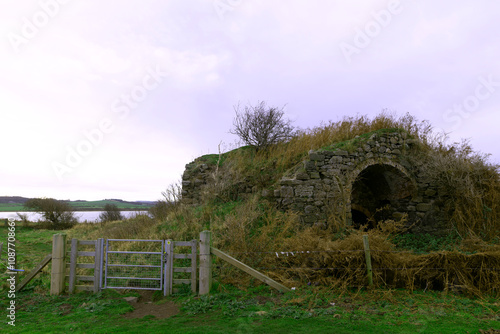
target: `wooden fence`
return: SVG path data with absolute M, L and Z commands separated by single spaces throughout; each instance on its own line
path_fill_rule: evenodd
M 45 266 L 52 261 L 50 294 L 55 295 L 61 295 L 66 289 L 66 283 L 68 283 L 68 292 L 88 291 L 99 292 L 102 286 L 103 274 L 103 259 L 105 254 L 104 239 L 92 240 L 84 240 L 72 239 L 70 243 L 66 243 L 66 234 L 55 234 L 53 238 L 53 244 L 52 253 L 47 255 L 28 275 L 17 287 L 17 291 L 21 289 Z M 165 267 L 164 294 L 169 295 L 175 292 L 172 285 L 179 284 L 191 284 L 191 290 L 194 294 L 199 286 L 198 294 L 209 294 L 212 283 L 212 256 L 216 256 L 267 284 L 281 291 L 289 291 L 288 288 L 223 252 L 211 246 L 211 234 L 208 230 L 200 233 L 200 240 L 184 241 L 176 241 L 168 240 L 165 249 Z M 181 254 L 173 252 L 175 247 L 190 247 L 192 252 Z M 175 259 L 182 260 L 190 260 L 190 266 L 179 267 L 175 266 Z M 177 278 L 176 276 L 182 273 L 188 273 L 190 278 Z M 93 270 L 92 275 L 79 273 Z M 198 262 L 199 264 L 199 279 L 197 283 Z M 78 262 L 83 258 L 88 259 L 83 263 Z M 197 260 L 199 248 L 199 262 Z
M 68 278 L 68 290 L 69 294 L 80 291 L 92 291 L 96 293 L 100 291 L 102 279 L 102 269 L 101 267 L 103 252 L 104 239 L 101 238 L 97 240 L 87 241 L 89 240 L 79 240 L 75 238 L 71 240 L 71 250 L 65 254 L 69 254 L 70 263 L 65 266 L 69 271 L 69 275 L 65 275 L 65 278 Z M 81 269 L 93 270 L 93 275 L 78 275 L 78 270 Z M 92 257 L 95 258 L 94 259 L 85 263 L 78 263 L 78 259 Z M 90 246 L 93 250 L 80 250 L 78 249 L 83 246 Z M 89 281 L 92 284 L 84 284 Z

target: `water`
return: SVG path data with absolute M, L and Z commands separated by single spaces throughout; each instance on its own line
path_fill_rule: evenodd
M 95 222 L 99 221 L 99 215 L 104 211 L 75 211 L 74 214 L 77 218 L 80 223 L 85 221 L 90 222 Z M 42 215 L 34 212 L 21 212 L 20 210 L 19 214 L 26 214 L 29 221 L 35 222 L 42 219 Z M 0 212 L 0 219 L 4 219 L 12 217 L 19 221 L 19 218 L 16 212 Z M 122 217 L 129 218 L 134 216 L 138 213 L 147 214 L 147 211 L 121 211 Z

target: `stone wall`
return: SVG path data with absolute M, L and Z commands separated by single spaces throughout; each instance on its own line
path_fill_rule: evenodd
M 427 178 L 421 164 L 413 154 L 414 139 L 408 139 L 405 132 L 395 131 L 393 132 L 377 132 L 367 136 L 362 136 L 347 142 L 340 148 L 328 148 L 310 152 L 304 161 L 286 173 L 270 192 L 268 188 L 262 192 L 263 196 L 275 201 L 280 209 L 298 211 L 304 224 L 326 224 L 333 219 L 346 220 L 357 226 L 368 223 L 373 218 L 378 221 L 388 219 L 400 219 L 405 213 L 408 217 L 407 221 L 413 232 L 439 234 L 445 225 L 438 198 L 440 189 Z M 216 166 L 198 159 L 186 166 L 183 176 L 183 199 L 186 204 L 201 204 L 203 194 L 214 189 L 206 186 L 214 182 Z M 243 180 L 233 182 L 232 192 L 238 195 L 243 195 L 257 191 L 256 187 Z
M 444 220 L 436 200 L 437 186 L 432 184 L 425 176 L 418 163 L 410 163 L 408 157 L 411 152 L 414 141 L 405 137 L 406 133 L 393 132 L 380 134 L 375 133 L 365 140 L 359 139 L 352 152 L 342 149 L 325 149 L 317 151 L 310 151 L 307 159 L 287 176 L 283 177 L 274 191 L 274 196 L 280 208 L 294 210 L 301 213 L 302 221 L 307 224 L 325 224 L 332 219 L 346 219 L 356 225 L 363 225 L 369 218 L 384 219 L 400 219 L 404 214 L 408 214 L 408 225 L 413 225 L 412 231 L 434 233 L 443 228 Z
M 211 181 L 212 176 L 215 171 L 216 166 L 195 160 L 185 166 L 185 170 L 182 176 L 182 199 L 185 204 L 200 204 L 202 201 L 203 191 L 202 187 Z

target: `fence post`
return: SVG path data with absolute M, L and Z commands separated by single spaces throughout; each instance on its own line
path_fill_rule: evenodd
M 69 287 L 68 291 L 71 295 L 75 292 L 76 274 L 77 256 L 78 240 L 75 238 L 73 238 L 71 244 L 70 264 L 69 283 Z
M 65 275 L 66 271 L 65 256 L 65 252 L 66 234 L 53 234 L 52 260 L 51 280 L 51 284 L 50 295 L 59 295 L 64 292 L 65 284 Z
M 199 294 L 202 295 L 208 294 L 210 291 L 212 280 L 212 271 L 211 248 L 210 250 L 211 242 L 211 231 L 202 231 L 200 234 L 200 261 L 199 276 L 200 274 L 199 283 Z
M 197 287 L 197 240 L 192 240 L 191 243 L 191 289 L 193 293 L 196 293 Z
M 103 287 L 104 275 L 104 270 L 103 265 L 104 267 L 104 238 L 99 238 L 100 246 L 100 251 L 101 257 L 99 275 L 99 290 L 101 291 Z
M 101 246 L 102 238 L 98 238 L 95 242 L 95 254 L 94 261 L 95 259 L 94 268 L 94 293 L 100 292 L 101 288 L 101 270 L 102 248 Z
M 168 239 L 165 243 L 165 257 L 166 255 L 165 263 L 164 278 L 165 276 L 164 283 L 164 296 L 168 296 L 172 294 L 173 269 L 173 262 L 174 258 L 173 253 L 173 246 L 174 241 L 170 239 Z
M 369 245 L 368 235 L 364 235 L 363 238 L 363 243 L 364 247 L 366 264 L 367 268 L 367 273 L 369 287 L 373 285 L 373 278 L 371 261 L 371 257 Z

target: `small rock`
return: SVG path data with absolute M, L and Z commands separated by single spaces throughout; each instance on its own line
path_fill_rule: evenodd
M 124 300 L 131 303 L 137 303 L 138 299 L 138 297 L 124 297 Z
M 263 316 L 267 314 L 269 312 L 263 311 L 258 311 L 254 313 L 257 315 L 262 316 Z

